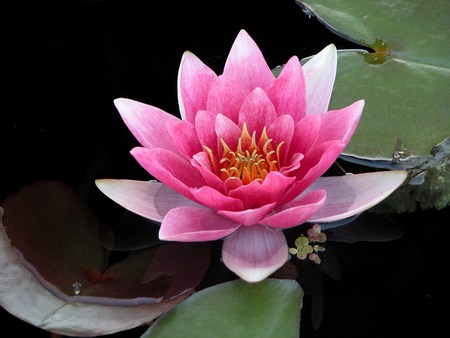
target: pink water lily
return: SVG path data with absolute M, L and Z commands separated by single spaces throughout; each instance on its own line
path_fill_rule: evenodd
M 256 282 L 268 277 L 288 260 L 288 246 L 282 230 L 308 222 L 331 222 L 355 215 L 377 204 L 391 193 L 404 181 L 406 174 L 402 171 L 391 171 L 331 177 L 321 177 L 345 148 L 356 128 L 363 110 L 364 101 L 360 100 L 342 109 L 327 111 L 336 74 L 337 54 L 335 45 L 329 45 L 302 66 L 296 55 L 287 61 L 278 77 L 274 76 L 258 47 L 246 31 L 241 30 L 233 44 L 221 75 L 217 75 L 191 52 L 185 52 L 182 58 L 178 78 L 178 96 L 181 119 L 156 107 L 124 98 L 115 99 L 115 104 L 125 123 L 142 146 L 132 149 L 131 154 L 157 181 L 143 181 L 108 179 L 96 180 L 97 185 L 102 192 L 124 207 L 142 216 L 161 222 L 159 236 L 162 241 L 210 241 L 224 238 L 222 252 L 223 263 L 241 278 L 249 282 Z

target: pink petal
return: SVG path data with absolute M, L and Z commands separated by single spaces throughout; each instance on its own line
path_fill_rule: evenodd
M 206 185 L 224 194 L 227 192 L 225 182 L 221 180 L 214 171 L 212 166 L 208 155 L 204 151 L 193 155 L 193 159 L 191 161 L 191 165 L 196 168 L 203 179 Z M 216 159 L 216 165 L 218 168 L 218 162 Z
M 209 156 L 205 151 L 202 151 L 197 153 L 192 156 L 191 165 L 195 166 L 198 169 L 203 168 L 212 173 L 214 172 L 214 169 L 212 165 L 211 160 Z M 217 177 L 215 174 L 213 176 Z M 218 165 L 218 162 L 215 164 Z
M 291 157 L 297 153 L 305 154 L 309 152 L 317 141 L 322 121 L 322 118 L 316 115 L 309 115 L 304 118 L 295 124 L 294 131 L 287 158 Z
M 291 156 L 288 163 L 280 169 L 280 173 L 287 176 L 292 174 L 291 173 L 295 171 L 300 167 L 302 159 L 304 158 L 304 155 L 301 153 L 296 153 Z
M 182 119 L 194 123 L 196 113 L 200 110 L 205 110 L 207 105 L 206 104 L 209 91 L 217 76 L 212 70 L 193 54 L 189 52 L 185 52 L 182 58 L 178 75 L 178 97 L 180 112 Z
M 332 44 L 330 44 L 303 65 L 303 72 L 306 83 L 306 97 L 307 115 L 321 115 L 327 112 L 336 75 L 337 59 L 337 54 L 336 47 Z
M 171 210 L 167 213 L 162 222 L 159 234 L 161 240 L 185 242 L 210 241 L 222 238 L 234 232 L 239 227 L 239 223 L 234 222 L 231 220 L 220 216 L 211 209 L 207 208 L 191 207 L 180 207 Z
M 313 152 L 309 153 L 308 156 L 303 159 L 301 165 L 298 170 L 290 173 L 290 175 L 294 175 L 297 177 L 298 181 L 293 184 L 280 202 L 280 204 L 286 203 L 299 195 L 310 185 L 327 171 L 337 158 L 342 151 L 345 145 L 339 141 L 332 141 L 321 144 Z
M 184 158 L 172 152 L 159 148 L 148 149 L 137 147 L 132 149 L 131 153 L 143 168 L 147 170 L 152 176 L 185 196 L 191 199 L 193 198 L 190 189 L 199 187 L 204 185 L 204 182 L 196 169 L 192 167 L 190 163 Z
M 293 56 L 284 66 L 280 74 L 273 83 L 271 87 L 267 91 L 268 96 L 274 105 L 278 115 L 290 114 L 295 121 L 297 121 L 304 117 L 306 113 L 306 109 L 305 94 L 306 94 L 305 81 L 300 63 L 297 57 Z
M 214 152 L 216 151 L 217 147 L 217 135 L 214 128 L 205 128 L 205 126 L 214 126 L 216 119 L 216 114 L 212 113 L 208 111 L 198 111 L 195 117 L 195 126 L 198 138 L 202 146 L 205 146 L 209 148 Z
M 232 271 L 242 279 L 251 283 L 261 281 L 270 275 L 284 265 L 288 258 L 288 249 L 286 240 L 282 231 L 278 229 L 272 229 L 263 225 L 256 224 L 251 226 L 240 227 L 236 232 L 225 238 L 222 250 L 222 258 L 225 265 Z
M 95 182 L 99 190 L 115 202 L 127 209 L 141 216 L 160 222 L 169 210 L 181 206 L 199 206 L 194 202 L 181 195 L 175 191 L 159 182 L 109 179 L 98 179 Z
M 273 121 L 270 125 L 267 130 L 267 134 L 269 138 L 273 140 L 271 143 L 274 149 L 282 142 L 285 142 L 281 147 L 280 155 L 280 159 L 281 165 L 283 164 L 286 156 L 290 147 L 291 142 L 294 134 L 294 127 L 295 123 L 293 119 L 290 115 L 281 115 Z
M 161 147 L 178 153 L 178 149 L 173 145 L 171 136 L 166 130 L 164 126 L 166 121 L 181 121 L 176 117 L 167 113 L 160 109 L 137 101 L 123 98 L 119 98 L 113 101 L 123 120 L 129 129 L 142 146 L 148 148 Z
M 400 171 L 395 170 L 351 175 L 353 174 L 335 177 L 321 177 L 308 188 L 308 191 L 312 189 L 325 189 L 327 193 L 327 198 L 323 207 L 307 221 L 310 222 L 331 222 L 347 218 L 362 212 L 377 204 L 387 197 L 403 183 L 407 176 L 407 171 Z
M 263 219 L 260 223 L 276 228 L 288 228 L 300 225 L 307 221 L 310 218 L 324 205 L 326 198 L 326 194 L 325 190 L 314 190 L 304 195 L 300 198 L 285 204 L 281 206 L 278 210 L 274 210 L 272 214 Z
M 242 184 L 238 186 L 234 189 L 228 192 L 228 195 L 231 197 L 236 198 L 242 201 L 245 209 L 250 209 L 257 206 L 256 205 L 258 202 L 255 196 L 256 193 L 259 189 L 261 184 L 257 181 L 253 181 L 246 185 Z
M 241 30 L 233 44 L 224 67 L 223 75 L 232 79 L 237 83 L 248 93 L 258 87 L 265 89 L 269 87 L 274 79 L 274 75 L 266 62 L 262 53 L 257 45 L 245 30 Z
M 365 100 L 359 100 L 348 106 L 339 110 L 330 111 L 322 115 L 322 123 L 317 142 L 319 144 L 331 140 L 341 140 L 345 143 L 348 143 L 356 128 L 360 119 L 364 106 Z
M 166 121 L 166 128 L 168 132 L 171 137 L 174 144 L 178 149 L 178 150 L 189 158 L 191 158 L 194 154 L 199 152 L 203 150 L 201 145 L 198 139 L 197 133 L 194 125 L 187 121 Z
M 272 103 L 265 92 L 260 88 L 256 88 L 247 96 L 242 105 L 241 110 L 239 114 L 239 126 L 242 128 L 244 121 L 247 125 L 248 130 L 251 135 L 255 131 L 257 132 L 256 137 L 258 138 L 261 134 L 263 127 L 270 125 L 277 117 L 275 109 Z
M 198 202 L 206 206 L 216 210 L 240 211 L 244 208 L 242 202 L 238 199 L 227 196 L 222 194 L 216 190 L 208 186 L 204 186 L 197 189 L 192 189 L 192 194 L 196 200 Z
M 223 153 L 223 146 L 220 140 L 223 139 L 228 146 L 232 151 L 236 150 L 238 144 L 238 140 L 242 134 L 242 130 L 230 119 L 224 115 L 218 114 L 216 118 L 215 125 L 215 129 L 217 136 L 217 153 L 220 159 Z
M 241 186 L 229 192 L 229 196 L 242 200 L 245 209 L 256 208 L 270 203 L 278 202 L 285 192 L 288 187 L 292 184 L 295 179 L 294 177 L 288 177 L 278 172 L 275 171 L 268 174 L 264 181 L 261 183 L 254 181 L 249 184 Z
M 268 204 L 275 202 L 279 202 L 282 197 L 294 181 L 296 177 L 289 177 L 278 172 L 270 172 L 264 180 L 260 187 L 256 193 L 258 201 L 257 205 Z
M 234 177 L 230 177 L 225 180 L 225 182 L 226 188 L 228 192 L 232 192 L 231 191 L 240 187 L 243 185 L 241 179 Z
M 252 209 L 248 209 L 241 211 L 232 211 L 222 210 L 218 211 L 218 214 L 226 217 L 236 222 L 246 225 L 250 225 L 258 223 L 261 220 L 273 209 L 276 203 L 271 203 L 258 208 Z
M 302 177 L 302 180 L 309 181 L 308 185 L 324 174 L 335 161 L 338 157 L 344 148 L 345 144 L 339 140 L 335 141 L 331 141 L 325 142 L 319 145 L 306 155 L 302 161 L 302 165 L 301 166 L 296 173 L 297 178 Z
M 223 114 L 229 118 L 237 124 L 240 108 L 247 94 L 240 86 L 240 84 L 235 82 L 232 78 L 226 78 L 220 75 L 214 83 L 210 90 L 207 102 L 207 110 L 215 114 Z

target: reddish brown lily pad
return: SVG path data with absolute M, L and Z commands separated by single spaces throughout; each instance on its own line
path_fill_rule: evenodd
M 40 181 L 25 187 L 6 199 L 2 206 L 1 238 L 0 253 L 4 268 L 0 275 L 0 288 L 9 292 L 0 292 L 0 305 L 23 320 L 45 329 L 66 334 L 86 335 L 110 333 L 130 328 L 153 320 L 190 295 L 203 278 L 210 261 L 210 243 L 163 243 L 147 249 L 131 252 L 128 256 L 109 265 L 110 253 L 102 244 L 99 222 L 94 213 L 74 189 L 60 182 L 52 181 Z M 86 314 L 92 312 L 98 313 L 98 323 Z M 106 323 L 112 320 L 116 323 L 112 326 Z M 75 323 L 68 326 L 69 321 Z

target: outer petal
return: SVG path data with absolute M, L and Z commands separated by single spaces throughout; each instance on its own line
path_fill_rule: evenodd
M 325 189 L 327 193 L 327 198 L 323 207 L 307 221 L 320 223 L 325 222 L 331 222 L 347 218 L 362 212 L 377 204 L 387 197 L 403 183 L 407 176 L 407 171 L 388 171 L 349 175 L 334 177 L 321 177 L 308 188 L 308 191 L 312 189 Z
M 182 119 L 194 123 L 195 115 L 197 111 L 206 109 L 206 104 L 209 91 L 217 76 L 212 70 L 193 54 L 189 52 L 184 52 L 180 65 L 178 76 L 178 97 L 180 112 Z
M 269 87 L 274 79 L 274 76 L 264 58 L 264 57 L 259 48 L 254 41 L 245 30 L 241 30 L 234 42 L 224 66 L 223 75 L 231 78 L 241 85 L 245 92 L 249 93 L 256 88 L 260 87 L 265 90 Z
M 348 106 L 339 110 L 330 111 L 322 115 L 322 123 L 318 136 L 317 145 L 330 140 L 341 140 L 346 144 L 349 142 L 358 124 L 364 107 L 365 101 L 363 100 L 359 100 Z
M 320 115 L 327 112 L 336 75 L 337 59 L 337 54 L 336 47 L 332 44 L 330 44 L 304 64 L 303 69 L 303 73 L 305 77 L 306 85 L 306 97 L 307 115 Z
M 168 187 L 159 182 L 109 179 L 99 179 L 94 181 L 101 192 L 123 207 L 141 216 L 157 221 L 161 222 L 169 210 L 181 206 L 201 206 L 190 200 Z
M 314 190 L 302 196 L 302 198 L 292 201 L 282 206 L 279 210 L 263 219 L 260 223 L 276 228 L 290 228 L 301 224 L 308 220 L 313 215 L 324 205 L 326 198 L 326 194 L 325 190 Z
M 189 188 L 200 187 L 204 185 L 204 182 L 196 169 L 183 157 L 161 148 L 148 149 L 137 147 L 132 149 L 131 153 L 140 164 L 144 168 L 154 177 L 178 192 L 191 199 L 193 198 Z
M 297 121 L 304 117 L 306 113 L 306 106 L 305 95 L 306 91 L 305 86 L 305 82 L 300 62 L 296 56 L 293 56 L 285 65 L 277 79 L 273 83 L 271 87 L 266 92 L 274 105 L 278 115 L 290 114 L 296 122 Z
M 258 282 L 266 278 L 282 266 L 288 260 L 288 249 L 285 237 L 282 231 L 277 229 L 272 229 L 263 225 L 256 224 L 251 226 L 241 227 L 234 233 L 224 240 L 222 251 L 222 257 L 225 265 L 242 279 L 248 282 Z
M 213 210 L 208 208 L 188 207 L 179 207 L 169 211 L 162 222 L 159 234 L 159 239 L 164 240 L 186 242 L 207 241 L 216 240 L 224 237 L 234 232 L 240 225 L 240 224 L 216 214 Z
M 171 137 L 164 127 L 166 121 L 181 121 L 176 117 L 167 113 L 160 109 L 137 101 L 123 98 L 119 98 L 113 101 L 126 125 L 141 145 L 147 148 L 151 148 L 158 147 L 168 149 L 178 153 L 178 149 L 173 145 Z

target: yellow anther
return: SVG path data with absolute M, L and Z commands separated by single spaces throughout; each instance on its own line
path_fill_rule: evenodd
M 276 152 L 272 146 L 273 139 L 268 138 L 266 127 L 263 128 L 258 143 L 256 140 L 256 130 L 250 135 L 246 124 L 244 122 L 241 135 L 237 141 L 236 151 L 231 150 L 227 143 L 222 139 L 220 140 L 223 147 L 223 153 L 220 160 L 216 160 L 210 148 L 204 147 L 211 161 L 214 171 L 222 180 L 226 180 L 230 178 L 240 179 L 243 184 L 248 184 L 254 181 L 262 182 L 270 171 L 278 171 L 280 167 L 280 150 L 283 142 L 277 145 Z

